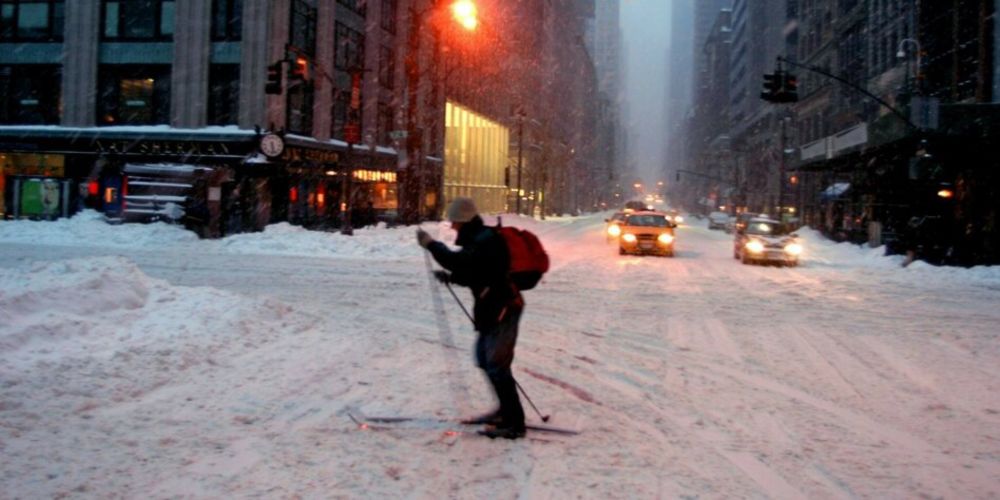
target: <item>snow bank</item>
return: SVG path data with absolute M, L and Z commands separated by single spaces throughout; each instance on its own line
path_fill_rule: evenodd
M 885 255 L 886 248 L 882 246 L 873 248 L 863 244 L 858 245 L 847 242 L 835 242 L 828 239 L 819 232 L 810 228 L 801 228 L 796 232 L 804 240 L 806 251 L 802 259 L 811 265 L 827 266 L 847 269 L 852 268 L 892 271 L 900 276 L 926 281 L 930 280 L 953 281 L 984 286 L 1000 286 L 1000 266 L 977 266 L 970 268 L 947 266 L 934 266 L 921 261 L 916 261 L 903 268 L 904 255 Z
M 73 217 L 47 221 L 16 220 L 0 222 L 0 241 L 14 243 L 71 246 L 93 246 L 137 249 L 155 247 L 168 247 L 189 244 L 199 240 L 195 234 L 180 227 L 163 223 L 109 225 L 101 214 L 93 210 L 84 210 Z

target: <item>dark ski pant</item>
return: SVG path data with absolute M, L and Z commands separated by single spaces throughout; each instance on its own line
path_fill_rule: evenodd
M 511 369 L 518 332 L 518 326 L 522 309 L 509 306 L 504 316 L 496 326 L 480 332 L 476 346 L 476 354 L 478 366 L 483 369 L 494 389 L 500 406 L 500 411 L 504 427 L 522 427 L 525 419 L 523 408 L 520 402 L 515 381 Z

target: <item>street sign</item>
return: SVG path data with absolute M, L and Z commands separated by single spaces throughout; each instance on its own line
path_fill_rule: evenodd
M 407 130 L 393 130 L 389 132 L 389 137 L 394 140 L 401 140 L 407 138 L 408 134 Z

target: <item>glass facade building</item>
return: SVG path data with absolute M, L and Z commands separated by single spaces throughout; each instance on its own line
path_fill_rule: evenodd
M 510 129 L 502 125 L 453 102 L 446 102 L 444 191 L 446 204 L 458 196 L 474 198 L 481 213 L 498 213 L 506 211 L 507 190 L 505 175 L 509 154 Z

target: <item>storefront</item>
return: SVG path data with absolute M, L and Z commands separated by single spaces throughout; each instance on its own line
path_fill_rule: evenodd
M 158 127 L 69 128 L 61 127 L 0 127 L 0 184 L 2 217 L 49 219 L 71 215 L 86 207 L 101 211 L 110 223 L 161 221 L 182 224 L 206 238 L 262 229 L 269 223 L 284 221 L 316 228 L 340 227 L 348 213 L 356 214 L 352 220 L 361 225 L 394 218 L 396 207 L 396 152 L 385 148 L 360 150 L 335 141 L 321 142 L 306 138 L 259 133 L 227 127 L 198 130 L 180 130 Z M 270 137 L 263 149 L 261 140 Z
M 287 204 L 287 217 L 281 219 L 298 225 L 318 229 L 342 228 L 349 221 L 353 227 L 362 227 L 380 222 L 395 223 L 398 209 L 397 180 L 397 160 L 395 150 L 380 147 L 376 148 L 351 147 L 340 141 L 319 142 L 308 138 L 287 136 L 285 152 L 271 160 L 284 166 L 287 185 L 280 195 Z

